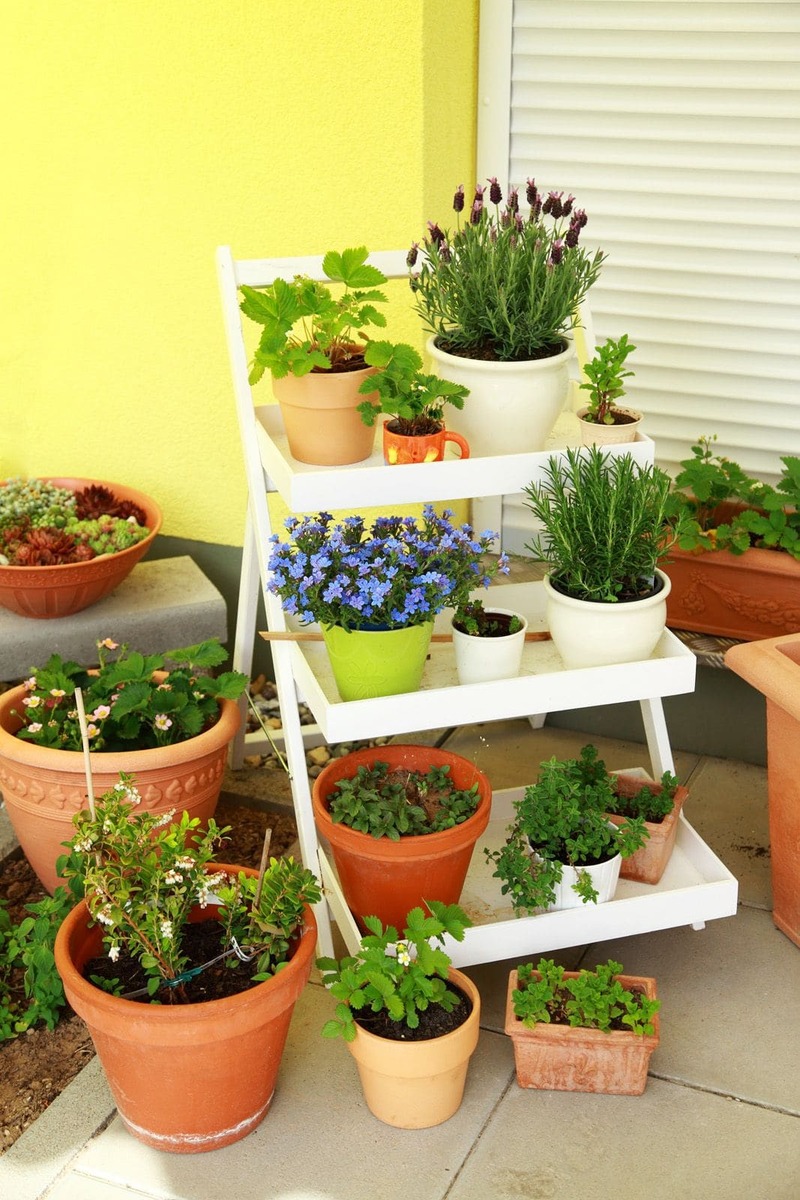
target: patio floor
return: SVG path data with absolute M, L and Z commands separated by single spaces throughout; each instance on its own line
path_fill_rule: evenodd
M 394 1130 L 372 1117 L 363 1100 L 354 1064 L 343 1044 L 319 1037 L 332 1002 L 318 981 L 307 987 L 296 1008 L 274 1100 L 264 1123 L 243 1141 L 214 1153 L 185 1156 L 151 1150 L 128 1135 L 117 1115 L 96 1059 L 0 1160 L 0 1197 L 6 1200 L 131 1200 L 132 1196 L 176 1200 L 504 1200 L 676 1200 L 798 1200 L 800 1187 L 800 951 L 771 924 L 765 769 L 745 763 L 678 752 L 675 771 L 690 790 L 686 817 L 740 881 L 737 916 L 709 922 L 703 931 L 681 928 L 573 948 L 553 956 L 571 967 L 615 958 L 630 973 L 656 976 L 662 1001 L 661 1044 L 652 1057 L 647 1089 L 640 1098 L 522 1090 L 516 1085 L 511 1044 L 502 1031 L 507 972 L 517 961 L 468 968 L 482 995 L 482 1031 L 460 1111 L 442 1127 L 416 1132 Z M 588 735 L 512 721 L 460 729 L 446 743 L 486 769 L 496 789 L 531 781 L 542 759 L 575 755 Z M 593 737 L 609 768 L 649 766 L 642 745 Z

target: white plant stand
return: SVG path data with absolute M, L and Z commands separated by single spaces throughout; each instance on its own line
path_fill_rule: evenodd
M 433 645 L 419 692 L 348 703 L 339 700 L 323 644 L 275 642 L 271 646 L 303 863 L 320 874 L 326 897 L 317 907 L 321 953 L 332 954 L 331 914 L 352 951 L 361 937 L 345 904 L 332 866 L 316 835 L 297 700 L 306 701 L 326 742 L 350 741 L 441 727 L 443 714 L 450 726 L 636 700 L 640 703 L 653 776 L 674 768 L 661 698 L 694 690 L 696 657 L 667 630 L 649 660 L 599 668 L 566 671 L 551 642 L 526 644 L 521 675 L 514 679 L 460 687 L 451 646 Z M 234 261 L 228 248 L 219 249 L 217 261 L 249 493 L 234 659 L 235 669 L 250 670 L 260 585 L 270 631 L 290 628 L 278 599 L 268 593 L 266 565 L 272 526 L 266 493 L 277 490 L 292 512 L 371 507 L 468 498 L 499 498 L 541 479 L 551 451 L 386 468 L 378 451 L 363 463 L 344 468 L 307 466 L 291 458 L 277 406 L 254 407 L 238 305 L 240 284 L 265 285 L 278 275 L 321 273 L 321 259 L 257 260 Z M 496 794 L 489 834 L 475 851 L 463 899 L 475 922 L 462 943 L 448 947 L 455 963 L 461 965 L 685 924 L 700 928 L 706 920 L 736 913 L 737 882 L 682 817 L 675 857 L 658 887 L 622 882 L 614 902 L 525 918 L 514 917 L 484 861 L 483 844 L 499 844 L 512 813 L 512 791 Z M 505 584 L 502 602 L 527 616 L 531 630 L 544 629 L 544 597 L 541 583 Z M 642 437 L 627 446 L 607 448 L 609 454 L 630 453 L 642 462 L 653 462 L 653 442 Z M 403 251 L 370 256 L 387 275 L 405 275 Z M 436 622 L 442 632 L 449 626 L 446 613 Z

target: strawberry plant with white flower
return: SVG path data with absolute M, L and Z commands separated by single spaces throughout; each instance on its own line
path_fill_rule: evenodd
M 35 668 L 25 683 L 26 694 L 17 713 L 24 723 L 15 736 L 54 749 L 81 750 L 82 742 L 74 691 L 80 686 L 84 699 L 90 750 L 110 752 L 134 749 L 145 749 L 182 742 L 203 732 L 219 719 L 219 699 L 239 699 L 249 679 L 243 673 L 230 671 L 214 676 L 206 672 L 225 661 L 226 652 L 217 639 L 155 655 L 143 655 L 107 638 L 97 641 L 99 667 L 94 671 L 53 654 L 43 668 Z M 155 673 L 169 670 L 166 679 L 160 679 Z

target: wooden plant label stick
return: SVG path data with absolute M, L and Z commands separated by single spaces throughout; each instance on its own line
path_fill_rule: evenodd
M 260 902 L 264 876 L 269 859 L 269 852 L 272 834 L 273 831 L 271 827 L 267 827 L 263 844 L 256 889 L 252 907 L 255 912 L 258 909 Z
M 87 723 L 81 688 L 77 687 L 74 692 L 79 721 L 84 760 L 84 766 L 86 777 L 89 808 L 93 820 L 95 816 L 95 809 L 91 763 Z

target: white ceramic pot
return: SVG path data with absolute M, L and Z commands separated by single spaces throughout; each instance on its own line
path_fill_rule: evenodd
M 545 448 L 546 439 L 566 403 L 569 392 L 569 362 L 574 354 L 574 345 L 570 341 L 562 353 L 550 358 L 519 362 L 496 362 L 464 358 L 444 352 L 429 337 L 426 348 L 434 370 L 441 378 L 469 387 L 463 410 L 449 415 L 449 423 L 468 440 L 472 457 L 539 451 Z
M 635 441 L 642 419 L 642 415 L 634 410 L 622 407 L 614 410 L 623 413 L 633 419 L 623 424 L 599 424 L 584 419 L 588 409 L 584 408 L 578 411 L 577 415 L 580 427 L 581 444 L 585 446 L 596 445 L 617 445 Z
M 452 634 L 458 679 L 461 684 L 478 683 L 515 677 L 519 675 L 528 621 L 521 614 L 500 607 L 493 607 L 485 611 L 490 615 L 494 613 L 518 617 L 523 627 L 515 633 L 497 637 L 480 637 L 467 634 L 453 627 Z
M 593 886 L 598 894 L 596 903 L 604 903 L 613 899 L 619 878 L 622 859 L 618 853 L 612 858 L 596 865 L 574 868 L 566 864 L 562 864 L 562 878 L 555 886 L 555 901 L 549 905 L 547 911 L 553 911 L 584 906 L 584 902 L 573 886 L 577 881 L 579 872 L 586 872 L 591 879 Z
M 668 576 L 658 569 L 657 574 L 662 584 L 661 590 L 653 596 L 629 602 L 608 603 L 576 600 L 559 592 L 552 586 L 549 575 L 543 579 L 547 601 L 546 618 L 553 643 L 567 668 L 604 666 L 649 659 L 666 625 L 667 599 L 671 586 Z

